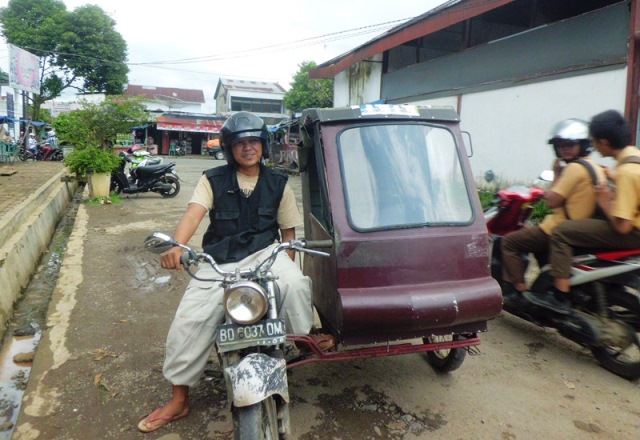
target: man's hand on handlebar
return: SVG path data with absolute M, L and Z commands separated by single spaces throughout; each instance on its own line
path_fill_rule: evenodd
M 165 269 L 177 269 L 178 271 L 182 271 L 181 258 L 183 251 L 180 247 L 175 247 L 165 253 L 161 257 L 161 267 Z

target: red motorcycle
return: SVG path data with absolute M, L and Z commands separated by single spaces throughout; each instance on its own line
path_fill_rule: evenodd
M 571 277 L 571 289 L 573 304 L 570 314 L 561 314 L 539 307 L 525 299 L 523 295 L 514 292 L 502 281 L 502 266 L 501 243 L 502 237 L 524 227 L 533 210 L 533 204 L 543 198 L 544 190 L 536 187 L 514 186 L 507 189 L 499 191 L 493 205 L 485 213 L 485 218 L 492 242 L 491 274 L 501 285 L 504 302 L 503 309 L 510 313 L 538 325 L 557 329 L 564 337 L 589 348 L 604 368 L 622 377 L 632 380 L 640 377 L 640 295 L 640 250 L 618 251 L 575 249 Z M 553 282 L 547 262 L 547 255 L 535 255 L 540 271 L 529 290 L 536 292 L 548 291 Z

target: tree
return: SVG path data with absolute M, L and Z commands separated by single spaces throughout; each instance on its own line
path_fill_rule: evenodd
M 307 108 L 324 107 L 332 107 L 333 103 L 333 80 L 327 79 L 309 79 L 309 71 L 317 67 L 316 63 L 312 61 L 305 61 L 298 65 L 299 71 L 294 75 L 290 90 L 284 96 L 284 104 L 286 108 L 292 111 L 300 111 Z
M 61 0 L 10 0 L 7 6 L 0 9 L 0 19 L 1 31 L 8 43 L 19 47 L 41 57 L 41 94 L 30 97 L 32 114 L 31 119 L 38 119 L 41 106 L 45 101 L 55 98 L 68 88 L 72 88 L 82 92 L 101 92 L 109 94 L 121 94 L 127 81 L 128 68 L 126 64 L 127 52 L 126 42 L 115 29 L 115 22 L 99 6 L 89 5 L 76 8 L 73 12 L 69 12 Z
M 98 104 L 83 102 L 82 109 L 59 115 L 53 123 L 57 136 L 61 143 L 71 143 L 78 149 L 97 146 L 106 150 L 114 144 L 119 133 L 130 133 L 133 127 L 151 122 L 150 117 L 140 99 L 121 96 L 113 96 Z

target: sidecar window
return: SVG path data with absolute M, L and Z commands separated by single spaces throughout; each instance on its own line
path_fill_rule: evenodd
M 383 124 L 350 128 L 340 133 L 338 141 L 342 175 L 349 221 L 354 230 L 363 231 L 431 225 L 458 225 L 469 224 L 473 219 L 472 200 L 468 192 L 454 136 L 447 128 L 423 124 Z

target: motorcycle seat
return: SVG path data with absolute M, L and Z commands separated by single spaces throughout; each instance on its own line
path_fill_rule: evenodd
M 170 164 L 148 165 L 143 166 L 139 166 L 135 168 L 136 172 L 139 176 L 147 176 L 158 173 L 163 173 L 169 171 L 175 166 L 175 162 Z

